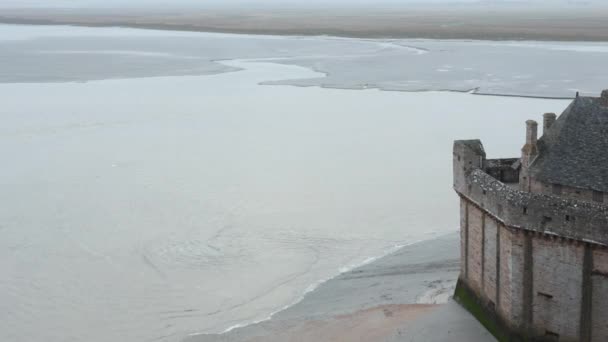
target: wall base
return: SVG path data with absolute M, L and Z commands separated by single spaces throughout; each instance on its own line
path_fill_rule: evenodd
M 454 295 L 454 299 L 469 312 L 499 341 L 538 341 L 529 338 L 525 338 L 517 332 L 510 329 L 506 323 L 499 317 L 494 307 L 490 303 L 485 301 L 476 294 L 465 282 L 460 279 L 458 280 Z

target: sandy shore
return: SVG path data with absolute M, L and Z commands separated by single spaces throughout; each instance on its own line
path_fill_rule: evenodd
M 528 6 L 468 5 L 449 8 L 431 7 L 365 8 L 301 8 L 297 9 L 281 8 L 254 9 L 250 8 L 212 9 L 195 8 L 191 9 L 122 9 L 118 10 L 106 9 L 101 10 L 69 9 L 3 9 L 0 13 L 0 23 L 55 25 L 61 24 L 102 27 L 115 26 L 154 29 L 211 32 L 284 35 L 324 35 L 367 38 L 415 38 L 448 39 L 511 40 L 579 41 L 608 41 L 608 7 L 571 6 L 564 9 L 532 8 Z
M 191 336 L 184 342 L 215 342 L 220 341 L 243 342 L 272 341 L 443 341 L 494 341 L 493 337 L 468 313 L 450 299 L 459 272 L 458 235 L 453 233 L 434 240 L 419 243 L 405 247 L 393 254 L 334 278 L 307 295 L 301 302 L 277 314 L 270 320 L 236 329 L 224 334 Z

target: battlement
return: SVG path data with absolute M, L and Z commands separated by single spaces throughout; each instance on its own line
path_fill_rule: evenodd
M 463 196 L 509 227 L 534 231 L 587 242 L 600 244 L 608 246 L 608 207 L 600 204 L 544 194 L 521 191 L 506 183 L 516 183 L 518 179 L 517 167 L 518 159 L 514 158 L 506 159 L 485 160 L 485 153 L 482 155 L 470 148 L 470 143 L 456 141 L 454 147 L 455 154 L 454 167 L 454 189 L 459 195 Z M 480 163 L 475 166 L 466 162 L 481 158 Z
M 508 227 L 527 230 L 585 242 L 608 246 L 608 208 L 602 205 L 589 202 L 566 199 L 556 196 L 531 193 L 518 190 L 503 183 L 489 175 L 482 170 L 476 169 L 465 180 L 466 188 L 456 190 L 462 196 L 502 222 Z

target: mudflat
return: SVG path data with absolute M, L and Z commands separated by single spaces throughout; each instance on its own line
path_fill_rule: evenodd
M 255 34 L 292 35 L 324 35 L 369 38 L 420 38 L 443 39 L 583 41 L 608 41 L 608 7 L 596 7 L 574 6 L 557 9 L 549 7 L 533 8 L 518 6 L 484 5 L 465 5 L 449 7 L 343 8 L 260 8 L 126 9 L 115 10 L 109 9 L 84 10 L 74 9 L 3 9 L 0 13 L 0 23 L 23 24 L 61 24 L 91 26 L 118 26 L 155 29 Z
M 440 237 L 404 247 L 398 251 L 364 266 L 354 269 L 328 281 L 306 296 L 301 302 L 278 313 L 269 320 L 233 330 L 223 334 L 203 334 L 190 336 L 183 342 L 229 342 L 294 341 L 308 342 L 325 341 L 375 341 L 382 342 L 405 341 L 492 341 L 496 340 L 470 314 L 450 299 L 458 276 L 459 268 L 459 233 L 451 233 Z

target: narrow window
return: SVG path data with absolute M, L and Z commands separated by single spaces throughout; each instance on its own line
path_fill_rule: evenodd
M 608 273 L 603 272 L 598 270 L 593 270 L 591 274 L 596 276 L 600 276 L 606 278 L 608 278 Z
M 527 215 L 527 209 L 528 209 L 525 205 L 523 208 L 523 214 L 526 215 Z
M 566 215 L 565 218 L 566 221 L 570 221 L 570 216 L 568 215 Z
M 551 331 L 546 330 L 546 331 L 545 335 L 548 341 L 559 341 L 559 334 L 556 333 Z
M 553 184 L 552 190 L 554 195 L 561 195 L 562 193 L 562 186 L 559 184 Z
M 601 203 L 605 202 L 604 201 L 604 194 L 602 192 L 598 191 L 593 191 L 593 201 Z

